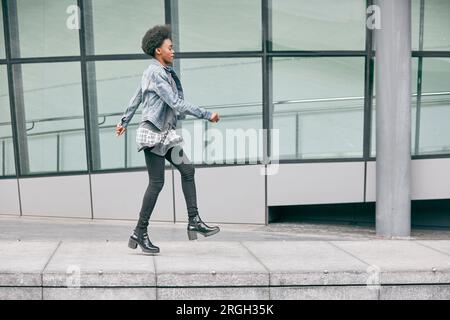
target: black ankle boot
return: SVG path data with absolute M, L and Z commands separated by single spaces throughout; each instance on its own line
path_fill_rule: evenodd
M 129 248 L 136 249 L 138 244 L 140 246 L 143 252 L 148 253 L 159 253 L 160 251 L 159 247 L 153 245 L 150 240 L 146 231 L 144 232 L 137 232 L 136 229 L 130 237 L 128 245 Z
M 205 224 L 201 219 L 199 215 L 198 214 L 192 217 L 189 217 L 189 222 L 187 227 L 187 231 L 189 240 L 193 240 L 197 239 L 197 233 L 199 233 L 206 237 L 209 236 L 213 235 L 219 232 L 220 230 L 219 226 L 210 227 Z

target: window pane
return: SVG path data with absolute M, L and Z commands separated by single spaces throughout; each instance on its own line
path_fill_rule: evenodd
M 4 34 L 3 23 L 3 15 L 2 8 L 0 5 L 0 59 L 4 59 L 6 57 L 5 52 Z
M 159 0 L 92 0 L 93 28 L 93 36 L 95 51 L 90 54 L 109 54 L 142 53 L 141 46 L 141 40 L 147 30 L 157 24 L 164 24 L 165 13 L 164 12 L 164 0 Z M 88 32 L 87 39 L 92 39 L 92 32 Z
M 22 65 L 25 112 L 26 116 L 29 157 L 30 161 L 30 172 L 49 172 L 85 170 L 86 166 L 85 138 L 80 68 L 80 63 L 63 63 L 27 64 Z
M 419 46 L 420 26 L 420 0 L 412 0 L 411 3 L 411 25 L 412 41 L 411 39 L 412 50 L 419 50 Z
M 446 51 L 450 50 L 450 1 L 446 0 L 425 0 L 424 27 L 424 50 L 435 50 L 439 51 L 441 50 Z
M 416 125 L 416 116 L 417 96 L 418 62 L 418 58 L 412 58 L 411 65 L 411 95 L 412 93 L 411 102 L 411 146 L 412 154 L 414 154 L 415 135 Z M 372 106 L 371 132 L 371 157 L 376 157 L 376 94 L 376 73 L 374 73 L 374 87 L 373 92 L 374 96 Z M 376 59 L 374 59 L 374 70 L 376 70 Z
M 308 0 L 285 0 L 281 1 L 272 1 L 273 50 L 364 50 L 365 46 L 365 40 L 366 12 L 365 1 L 357 0 L 318 0 L 314 1 Z
M 77 0 L 17 0 L 17 11 L 19 27 L 20 55 L 24 57 L 79 55 L 79 30 L 75 28 L 76 24 L 72 23 L 77 13 L 76 8 Z
M 177 61 L 180 65 L 182 84 L 186 100 L 205 108 L 210 111 L 219 113 L 220 121 L 215 123 L 189 116 L 182 122 L 182 128 L 191 138 L 191 144 L 183 133 L 186 143 L 184 147 L 186 153 L 194 163 L 202 163 L 202 158 L 196 154 L 198 145 L 202 149 L 205 144 L 203 161 L 222 163 L 226 161 L 255 161 L 262 157 L 262 148 L 256 145 L 259 141 L 254 141 L 262 127 L 262 93 L 261 60 L 256 58 L 218 59 L 188 59 Z M 201 132 L 206 132 L 206 143 Z M 248 147 L 247 151 L 241 149 L 242 145 Z M 200 135 L 196 134 L 196 128 L 200 130 Z
M 7 75 L 6 66 L 2 65 L 0 67 L 0 176 L 15 175 L 14 152 L 13 148 L 12 133 L 10 110 Z
M 294 57 L 290 58 L 274 58 L 273 63 L 273 87 L 274 106 L 273 129 L 279 129 L 280 135 L 279 155 L 281 159 L 361 157 L 363 152 L 364 67 L 364 59 L 351 57 L 327 58 L 310 57 L 302 58 Z
M 179 1 L 179 21 L 180 51 L 238 51 L 261 50 L 261 1 L 257 0 L 229 0 L 225 1 L 221 0 L 191 0 L 189 1 Z
M 93 94 L 93 86 L 96 86 L 97 106 L 98 111 L 100 142 L 100 150 L 93 150 L 93 152 L 100 152 L 101 165 L 99 169 L 135 167 L 145 166 L 144 155 L 143 151 L 137 153 L 137 146 L 135 140 L 136 129 L 141 119 L 142 106 L 138 108 L 124 135 L 117 137 L 115 134 L 115 126 L 120 120 L 121 116 L 128 106 L 130 100 L 141 80 L 143 71 L 147 68 L 150 60 L 139 60 L 135 61 L 107 61 L 91 62 L 89 68 L 95 67 L 95 72 L 96 78 L 89 81 L 90 90 L 90 94 Z
M 423 70 L 422 93 L 420 115 L 420 126 L 419 149 L 419 154 L 433 154 L 450 153 L 450 76 L 450 58 L 424 58 L 423 63 Z

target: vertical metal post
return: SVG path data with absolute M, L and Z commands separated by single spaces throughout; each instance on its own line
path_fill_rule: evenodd
M 11 122 L 13 137 L 16 168 L 16 173 L 18 176 L 29 173 L 30 169 L 29 158 L 27 132 L 23 89 L 22 68 L 21 64 L 11 64 L 9 60 L 20 57 L 20 45 L 18 21 L 17 5 L 16 1 L 10 1 L 2 0 L 3 12 L 4 28 L 6 51 L 6 57 L 8 62 L 7 67 L 10 100 Z
M 15 171 L 16 175 L 19 206 L 19 212 L 21 217 L 23 214 L 20 187 L 19 179 L 20 175 L 29 172 L 29 160 L 26 128 L 22 78 L 21 65 L 17 65 L 18 68 L 14 68 L 10 61 L 14 57 L 20 57 L 20 48 L 17 13 L 17 7 L 15 1 L 2 0 L 3 21 L 5 46 L 7 65 L 8 89 L 9 93 L 12 139 L 14 154 Z
M 262 108 L 263 119 L 262 127 L 264 131 L 263 138 L 263 163 L 266 168 L 266 173 L 270 157 L 272 153 L 271 146 L 271 135 L 273 124 L 273 94 L 272 71 L 272 57 L 269 55 L 272 51 L 272 0 L 261 0 L 262 40 Z M 267 199 L 267 173 L 265 176 L 265 224 L 268 225 L 269 221 L 269 211 Z
M 58 133 L 56 137 L 57 139 L 57 146 L 56 150 L 57 156 L 57 166 L 56 171 L 59 172 L 60 170 L 60 134 Z
M 179 36 L 179 19 L 178 0 L 165 0 L 165 23 L 171 26 L 171 35 L 173 47 L 175 51 L 175 55 L 176 57 L 177 51 L 181 51 L 180 47 Z M 174 167 L 171 163 L 170 165 L 172 176 L 172 188 L 173 218 L 173 222 L 176 223 L 176 209 L 175 192 L 174 171 Z M 180 79 L 182 78 L 181 71 L 181 59 L 175 59 L 173 67 Z M 182 121 L 177 121 L 177 128 L 182 128 Z
M 127 168 L 128 166 L 128 141 L 129 137 L 126 131 L 125 133 L 124 146 L 125 152 L 124 167 Z
M 365 34 L 366 38 L 365 45 L 366 57 L 365 55 L 364 96 L 364 109 L 363 148 L 364 170 L 364 176 L 363 201 L 366 202 L 367 186 L 367 164 L 368 160 L 371 156 L 372 122 L 373 88 L 374 72 L 373 74 L 374 67 L 373 38 L 373 30 L 366 26 L 365 30 L 366 30 Z M 366 9 L 373 4 L 373 0 L 366 0 Z
M 85 119 L 85 136 L 87 149 L 87 156 L 89 172 L 93 170 L 101 170 L 100 142 L 98 120 L 97 96 L 96 83 L 96 77 L 95 62 L 87 61 L 87 56 L 95 54 L 94 37 L 92 0 L 78 0 L 78 4 L 80 8 L 80 16 L 81 24 L 80 33 L 80 50 L 83 94 Z
M 376 30 L 376 70 L 377 74 L 376 85 L 377 110 L 376 117 L 376 147 L 377 151 L 376 160 L 376 233 L 381 236 L 396 237 L 410 237 L 411 223 L 411 85 L 411 0 L 378 0 L 381 19 L 381 28 Z
M 94 217 L 92 187 L 91 171 L 100 166 L 99 153 L 99 141 L 97 108 L 96 103 L 90 104 L 92 102 L 89 93 L 89 87 L 95 85 L 95 78 L 90 80 L 86 57 L 88 50 L 93 50 L 93 39 L 87 34 L 90 32 L 92 36 L 92 22 L 89 26 L 89 22 L 92 18 L 92 9 L 90 0 L 78 0 L 77 4 L 80 10 L 80 26 L 79 35 L 80 47 L 81 69 L 82 90 L 83 100 L 83 108 L 85 131 L 85 140 L 87 163 L 87 167 L 89 179 L 91 220 L 95 218 Z M 86 30 L 86 26 L 90 27 L 89 31 Z
M 6 167 L 5 163 L 6 159 L 5 153 L 6 151 L 5 144 L 5 140 L 2 140 L 2 174 L 4 177 L 6 173 L 5 170 L 6 172 Z
M 417 155 L 419 154 L 420 138 L 420 131 L 421 109 L 422 82 L 423 57 L 419 55 L 418 60 L 418 67 L 417 86 L 416 109 L 415 133 L 414 148 L 414 154 Z M 425 6 L 424 4 L 425 0 L 421 0 L 420 5 L 420 18 L 419 41 L 419 51 L 423 51 L 423 45 L 424 23 L 424 14 Z
M 299 133 L 300 127 L 299 129 L 300 122 L 299 118 L 300 116 L 300 112 L 296 112 L 295 119 L 296 134 L 295 141 L 296 144 L 295 149 L 295 159 L 298 159 L 300 156 L 299 151 L 300 153 L 300 144 Z
M 273 114 L 272 69 L 272 59 L 268 54 L 272 49 L 272 35 L 271 12 L 272 0 L 262 0 L 262 30 L 263 34 L 262 45 L 263 56 L 262 57 L 262 74 L 263 110 L 263 129 L 266 129 L 266 135 L 264 135 L 265 140 L 263 145 L 264 147 L 264 163 L 268 163 L 266 157 L 270 157 L 271 153 L 271 130 L 273 126 Z
M 171 35 L 173 47 L 175 51 L 175 57 L 178 50 L 180 52 L 179 29 L 179 17 L 178 4 L 178 0 L 165 0 L 165 23 L 171 25 Z M 175 59 L 173 69 L 174 67 L 175 71 L 181 80 L 180 67 L 181 62 L 179 59 Z

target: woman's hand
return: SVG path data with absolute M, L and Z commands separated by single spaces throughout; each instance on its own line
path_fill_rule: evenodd
M 116 136 L 119 136 L 123 134 L 126 130 L 125 126 L 124 128 L 120 123 L 118 124 L 117 124 L 116 128 L 115 132 L 116 130 Z
M 208 120 L 211 122 L 218 122 L 220 119 L 218 113 L 214 112 L 213 111 L 211 118 Z

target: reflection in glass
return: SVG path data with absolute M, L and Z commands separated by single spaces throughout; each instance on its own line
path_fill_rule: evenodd
M 76 19 L 77 11 L 77 0 L 32 0 L 17 0 L 17 9 L 20 45 L 20 57 L 27 57 L 62 56 L 71 55 L 79 55 L 79 32 Z
M 419 154 L 450 154 L 450 72 L 450 58 L 424 58 L 423 63 L 423 70 L 422 91 L 420 113 L 420 117 Z
M 0 5 L 0 59 L 5 59 L 6 56 L 5 51 L 4 33 L 3 24 L 3 15 L 2 8 Z
M 411 42 L 412 50 L 419 50 L 420 25 L 420 4 L 421 0 L 412 0 L 411 3 Z
M 31 173 L 38 172 L 54 172 L 63 171 L 86 170 L 85 134 L 84 127 L 80 64 L 76 62 L 63 63 L 27 64 L 22 65 L 24 101 L 27 129 L 28 147 Z
M 0 176 L 15 175 L 14 152 L 13 148 L 12 133 L 11 121 L 10 112 L 10 103 L 9 99 L 6 66 L 2 65 L 0 67 Z
M 141 40 L 147 30 L 157 24 L 164 24 L 164 0 L 94 0 L 91 2 L 92 10 L 92 18 L 86 20 L 92 20 L 93 24 L 93 30 L 87 30 L 87 40 L 93 40 L 95 49 L 88 54 L 111 54 L 142 53 L 141 46 Z
M 449 51 L 450 49 L 450 1 L 446 0 L 425 0 L 424 25 L 424 50 Z
M 326 158 L 340 158 L 361 157 L 363 152 L 363 121 L 364 99 L 364 59 L 357 57 L 341 57 L 333 58 L 305 57 L 299 58 L 273 58 L 273 99 L 274 104 L 273 129 L 280 129 L 280 159 Z
M 284 0 L 282 1 L 272 1 L 272 17 L 273 39 L 272 41 L 274 50 L 364 50 L 365 46 L 366 9 L 365 5 L 366 1 L 356 0 L 318 0 L 314 1 L 308 0 Z
M 187 154 L 194 163 L 201 163 L 202 159 L 195 152 L 196 144 L 205 145 L 203 161 L 222 163 L 226 161 L 255 161 L 262 157 L 262 149 L 254 145 L 254 136 L 262 126 L 262 91 L 261 60 L 256 58 L 239 58 L 215 59 L 187 59 L 176 62 L 180 64 L 180 75 L 186 100 L 214 112 L 219 113 L 220 121 L 215 123 L 189 116 L 182 122 L 182 128 L 191 134 L 191 144 L 185 138 L 186 144 L 184 148 Z M 206 134 L 206 142 L 202 136 L 194 135 L 196 126 L 201 126 Z M 219 136 L 223 136 L 223 148 L 214 140 L 216 136 L 219 140 Z M 241 138 L 235 138 L 238 132 L 233 130 L 242 130 Z M 245 150 L 240 148 L 243 144 L 250 149 Z
M 257 0 L 229 0 L 225 1 L 221 0 L 192 0 L 188 1 L 178 1 L 179 15 L 179 27 L 180 51 L 184 52 L 187 51 L 193 52 L 206 51 L 242 51 L 261 50 L 261 1 Z
M 411 65 L 411 91 L 412 95 L 411 100 L 411 139 L 412 153 L 413 155 L 415 141 L 416 119 L 417 93 L 418 66 L 418 58 L 412 58 Z M 374 73 L 374 86 L 372 107 L 371 130 L 371 137 L 370 156 L 375 158 L 376 154 L 376 73 Z M 374 66 L 374 70 L 376 70 L 375 64 L 376 60 L 375 58 Z
M 148 65 L 150 60 L 134 60 L 132 61 L 105 61 L 91 62 L 89 68 L 95 68 L 96 78 L 89 81 L 89 85 L 91 90 L 95 85 L 96 89 L 100 143 L 100 150 L 93 150 L 94 153 L 100 152 L 101 163 L 101 167 L 95 169 L 106 169 L 115 168 L 138 167 L 145 166 L 144 155 L 143 151 L 138 153 L 135 141 L 135 135 L 137 127 L 141 119 L 142 106 L 139 106 L 124 135 L 116 137 L 115 132 L 115 126 L 119 121 L 122 114 L 128 106 L 129 101 L 135 91 L 141 80 L 143 72 Z M 92 96 L 93 91 L 89 90 Z

